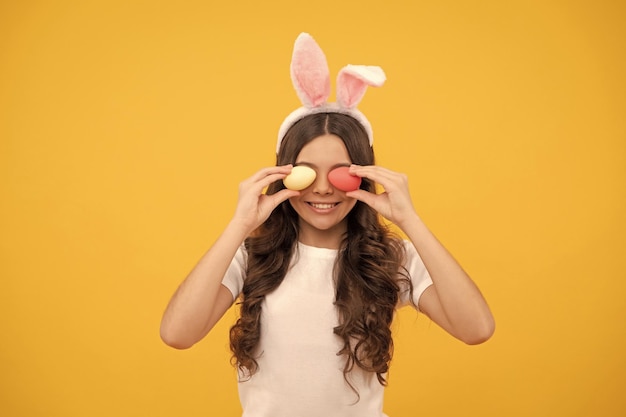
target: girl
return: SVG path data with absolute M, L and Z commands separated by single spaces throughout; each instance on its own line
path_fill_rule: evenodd
M 375 165 L 371 127 L 364 115 L 355 108 L 367 85 L 380 85 L 381 71 L 373 67 L 345 67 L 338 77 L 337 103 L 328 103 L 327 76 L 319 77 L 319 68 L 327 67 L 322 52 L 309 35 L 303 34 L 297 39 L 292 60 L 292 79 L 304 106 L 290 115 L 280 127 L 276 166 L 262 169 L 240 184 L 238 205 L 231 222 L 177 290 L 164 313 L 160 334 L 167 345 L 188 349 L 207 334 L 236 299 L 240 299 L 241 313 L 230 333 L 231 349 L 238 369 L 240 397 L 245 417 L 278 417 L 337 416 L 382 417 L 383 392 L 393 347 L 390 326 L 396 308 L 411 304 L 457 338 L 469 344 L 483 343 L 494 333 L 494 321 L 487 304 L 474 283 L 419 218 L 413 206 L 405 176 Z M 284 186 L 295 165 L 313 169 L 312 183 L 297 191 Z M 348 174 L 361 180 L 360 188 L 347 191 L 333 178 L 338 167 L 348 167 Z M 409 239 L 396 238 L 381 222 L 379 214 L 396 224 Z M 380 184 L 385 191 L 377 195 L 375 184 Z

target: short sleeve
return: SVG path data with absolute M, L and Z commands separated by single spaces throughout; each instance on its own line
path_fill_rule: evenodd
M 412 300 L 416 307 L 422 294 L 429 286 L 433 284 L 432 280 L 422 260 L 414 246 L 410 241 L 405 240 L 404 244 L 406 252 L 406 260 L 404 265 L 411 281 L 413 287 Z M 411 304 L 409 290 L 406 285 L 401 285 L 401 290 L 399 302 L 400 307 Z
M 243 286 L 247 260 L 247 253 L 243 243 L 238 249 L 229 266 L 222 281 L 222 285 L 229 289 L 233 296 L 233 301 L 238 297 L 242 290 Z

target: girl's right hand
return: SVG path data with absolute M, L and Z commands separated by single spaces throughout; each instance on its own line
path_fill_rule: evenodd
M 284 201 L 288 199 L 299 195 L 299 191 L 284 189 L 272 195 L 263 194 L 264 189 L 274 182 L 285 178 L 291 171 L 294 166 L 289 165 L 270 167 L 262 169 L 249 178 L 241 182 L 239 186 L 239 196 L 237 206 L 233 220 L 240 226 L 246 228 L 250 233 L 265 221 L 276 207 Z

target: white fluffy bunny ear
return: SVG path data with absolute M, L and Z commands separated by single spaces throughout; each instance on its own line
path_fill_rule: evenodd
M 356 107 L 363 97 L 368 86 L 372 86 L 379 87 L 383 85 L 386 79 L 384 71 L 378 66 L 348 65 L 339 72 L 337 80 L 337 101 L 340 106 L 351 109 Z
M 330 85 L 329 70 L 326 58 L 322 50 L 312 37 L 307 33 L 301 33 L 295 41 L 291 65 L 291 78 L 297 94 L 304 106 L 309 108 L 321 106 L 326 102 L 330 94 Z

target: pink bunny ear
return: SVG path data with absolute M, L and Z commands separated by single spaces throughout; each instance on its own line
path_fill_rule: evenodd
M 295 42 L 291 65 L 291 75 L 292 81 L 299 98 L 305 107 L 318 107 L 326 102 L 330 94 L 330 82 L 328 65 L 324 54 L 320 47 L 310 35 L 306 33 L 301 33 L 298 37 Z
M 377 66 L 348 65 L 339 72 L 337 80 L 337 101 L 340 106 L 347 108 L 354 108 L 361 100 L 366 90 L 368 85 L 378 87 L 382 86 L 386 79 L 385 74 L 381 68 Z

